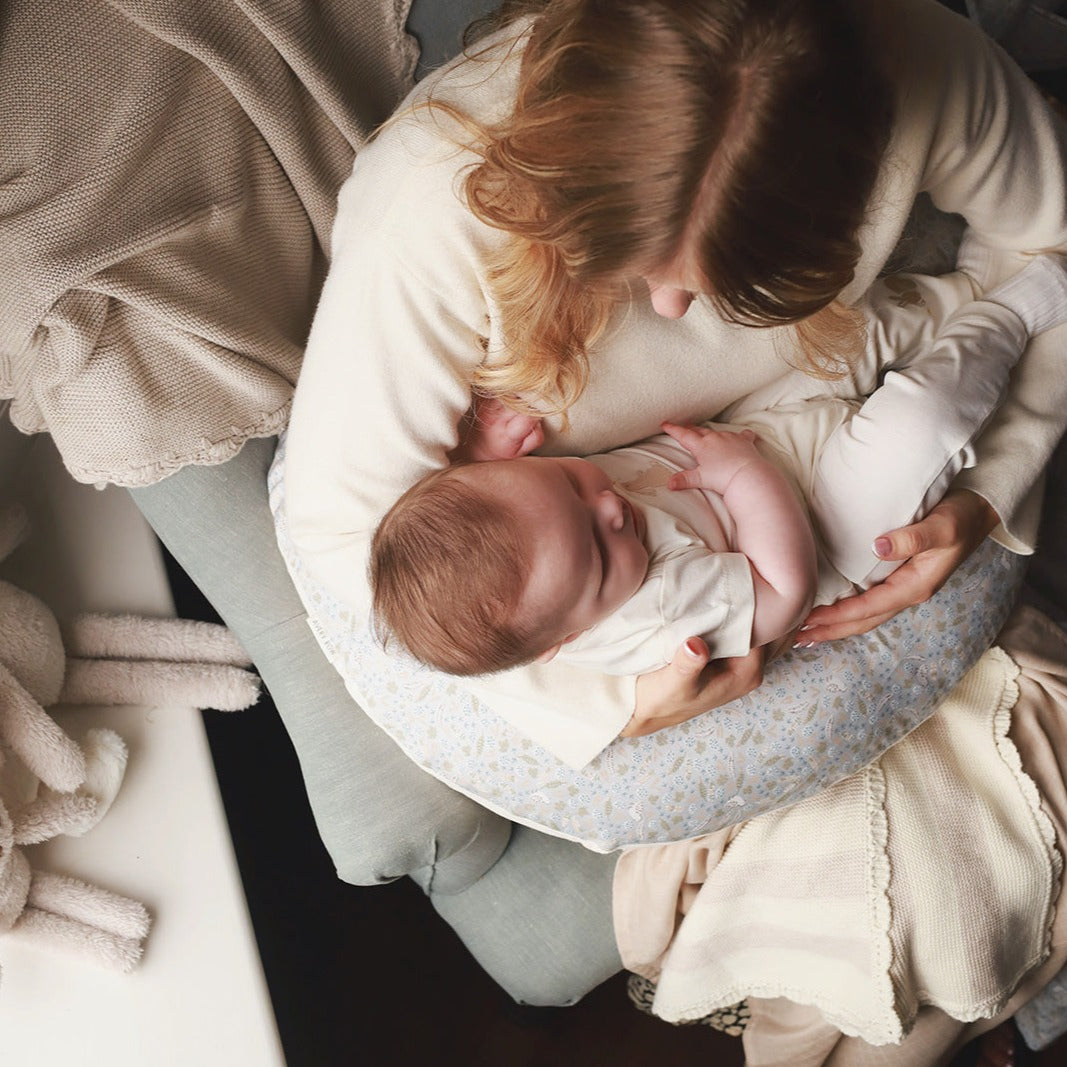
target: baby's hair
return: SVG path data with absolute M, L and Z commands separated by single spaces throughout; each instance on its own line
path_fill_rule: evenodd
M 536 647 L 537 632 L 524 625 L 521 601 L 531 568 L 530 536 L 510 507 L 475 484 L 463 471 L 490 468 L 491 463 L 453 465 L 426 476 L 403 495 L 381 521 L 372 542 L 370 572 L 375 622 L 382 641 L 395 640 L 419 661 L 456 676 L 491 673 L 533 661 L 543 649 Z

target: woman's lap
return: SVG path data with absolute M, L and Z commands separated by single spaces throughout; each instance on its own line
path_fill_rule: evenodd
M 456 930 L 489 973 L 515 998 L 535 1005 L 573 1002 L 621 967 L 611 930 L 611 883 L 615 858 L 592 853 L 571 842 L 517 826 L 506 845 L 509 824 L 422 772 L 363 714 L 317 646 L 276 545 L 274 525 L 267 503 L 266 471 L 273 453 L 272 440 L 251 441 L 237 458 L 217 468 L 191 468 L 132 495 L 173 553 L 247 647 L 264 677 L 297 750 L 320 832 L 343 878 L 363 884 L 410 874 L 430 893 L 438 911 Z
M 901 1045 L 873 1047 L 857 1038 L 844 1037 L 824 1020 L 816 1009 L 782 1000 L 751 999 L 752 1017 L 744 1035 L 747 1060 L 753 1067 L 787 1063 L 792 1067 L 831 1065 L 838 1067 L 908 1067 L 912 1064 L 943 1064 L 966 1043 L 1021 1011 L 1020 1026 L 1035 1030 L 1039 1039 L 1048 1040 L 1040 1031 L 1050 1020 L 1028 1022 L 1027 1013 L 1037 1006 L 1026 1007 L 1067 964 L 1067 901 L 1061 887 L 1050 934 L 1049 954 L 1042 964 L 1022 978 L 1011 1000 L 997 1016 L 965 1024 L 934 1008 L 922 1008 L 911 1032 Z M 1014 614 L 997 641 L 1019 665 L 1019 696 L 1013 711 L 1009 735 L 1018 749 L 1023 768 L 1035 782 L 1045 811 L 1055 828 L 1061 855 L 1067 850 L 1067 635 L 1043 616 L 1026 610 Z

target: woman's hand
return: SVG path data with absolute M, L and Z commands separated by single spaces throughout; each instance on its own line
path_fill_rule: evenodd
M 879 556 L 887 560 L 908 560 L 882 583 L 857 596 L 847 598 L 834 604 L 815 608 L 808 616 L 798 636 L 798 642 L 804 645 L 837 639 L 869 631 L 908 607 L 924 602 L 936 593 L 963 560 L 967 558 L 996 526 L 999 520 L 997 513 L 983 498 L 968 490 L 953 490 L 920 522 L 891 532 L 878 539 Z
M 765 652 L 762 648 L 753 649 L 747 656 L 712 661 L 706 644 L 700 637 L 689 638 L 678 651 L 670 664 L 656 671 L 640 676 L 637 681 L 635 713 L 620 735 L 624 737 L 643 736 L 662 728 L 675 725 L 745 695 L 758 687 L 762 680 Z

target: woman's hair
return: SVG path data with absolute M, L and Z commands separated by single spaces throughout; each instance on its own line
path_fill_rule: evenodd
M 396 640 L 419 661 L 456 676 L 489 673 L 533 661 L 544 649 L 537 646 L 537 631 L 523 624 L 522 595 L 529 577 L 531 554 L 528 534 L 508 506 L 461 474 L 472 464 L 458 464 L 433 472 L 407 491 L 384 517 L 372 541 L 370 569 L 374 616 L 381 640 Z
M 861 251 L 858 239 L 891 127 L 891 93 L 849 5 L 841 0 L 544 0 L 509 5 L 508 16 L 536 10 L 524 51 L 514 112 L 471 145 L 480 158 L 466 178 L 466 197 L 477 218 L 510 234 L 492 265 L 491 283 L 503 311 L 505 363 L 485 368 L 477 386 L 488 392 L 557 395 L 561 410 L 573 402 L 585 384 L 587 348 L 598 338 L 629 282 L 679 265 L 705 282 L 701 289 L 727 321 L 760 326 L 804 323 L 798 334 L 807 369 L 832 373 L 841 353 L 829 349 L 847 339 L 848 314 L 820 314 L 851 280 Z

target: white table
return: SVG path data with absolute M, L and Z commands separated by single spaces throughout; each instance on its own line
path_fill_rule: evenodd
M 201 719 L 197 711 L 183 707 L 65 709 L 55 716 L 74 737 L 90 726 L 110 726 L 125 739 L 131 755 L 123 790 L 104 820 L 81 839 L 63 838 L 27 850 L 33 866 L 82 878 L 144 902 L 154 918 L 143 960 L 132 975 L 119 974 L 66 955 L 0 936 L 0 1063 L 82 1067 L 272 1067 L 284 1061 Z M 124 491 L 77 485 L 64 473 L 48 438 L 25 439 L 14 433 L 0 407 L 0 500 L 23 499 L 35 524 L 29 542 L 0 567 L 0 574 L 42 597 L 61 616 L 77 610 L 124 611 L 154 615 L 174 614 L 161 556 L 150 531 Z

